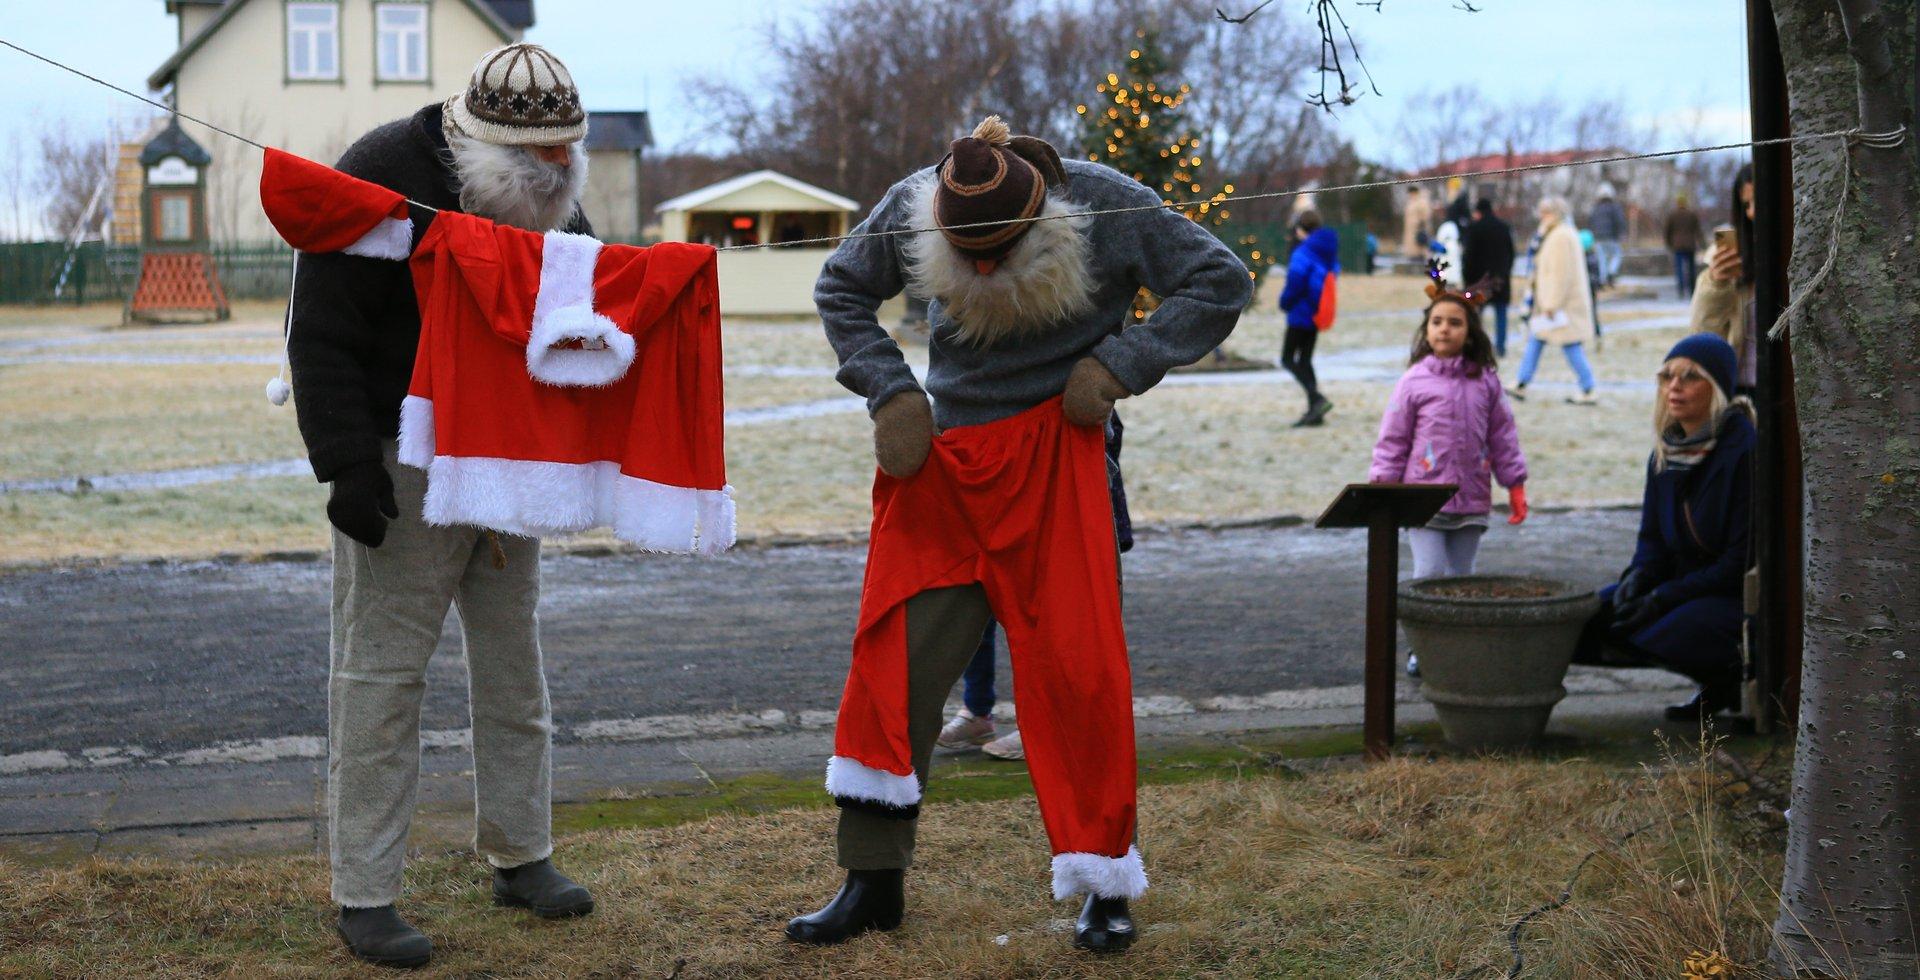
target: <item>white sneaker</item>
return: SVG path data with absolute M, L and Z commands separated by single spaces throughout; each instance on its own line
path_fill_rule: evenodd
M 991 717 L 981 718 L 964 708 L 943 727 L 935 743 L 942 748 L 952 750 L 966 750 L 995 741 L 995 725 Z
M 1508 397 L 1516 401 L 1526 401 L 1526 384 L 1516 384 L 1506 388 L 1506 392 Z
M 989 757 L 1002 760 L 1016 761 L 1024 759 L 1024 750 L 1020 732 L 1017 730 L 1003 737 L 988 742 L 982 746 L 982 752 Z
M 1590 389 L 1576 396 L 1570 396 L 1566 398 L 1566 403 L 1571 405 L 1586 406 L 1594 406 L 1598 404 L 1597 399 Z

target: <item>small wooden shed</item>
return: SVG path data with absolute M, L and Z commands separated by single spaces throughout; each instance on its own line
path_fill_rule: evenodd
M 794 242 L 845 235 L 859 206 L 853 200 L 769 169 L 741 175 L 673 198 L 659 205 L 661 240 L 699 242 L 719 247 Z M 719 253 L 720 301 L 723 314 L 780 315 L 813 313 L 812 288 L 833 242 Z

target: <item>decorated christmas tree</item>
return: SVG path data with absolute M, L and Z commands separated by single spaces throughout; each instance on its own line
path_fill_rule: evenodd
M 1206 225 L 1247 263 L 1256 285 L 1277 257 L 1251 235 L 1233 236 L 1225 226 L 1231 214 L 1224 202 L 1234 189 L 1231 183 L 1210 191 L 1202 178 L 1203 160 L 1200 137 L 1191 131 L 1183 106 L 1191 88 L 1167 77 L 1169 69 L 1153 31 L 1140 30 L 1122 71 L 1108 74 L 1096 86 L 1092 102 L 1075 106 L 1083 121 L 1082 143 L 1088 159 L 1114 167 L 1160 193 L 1163 203 L 1177 206 L 1190 219 Z M 1135 319 L 1143 319 L 1158 302 L 1144 291 L 1134 308 Z

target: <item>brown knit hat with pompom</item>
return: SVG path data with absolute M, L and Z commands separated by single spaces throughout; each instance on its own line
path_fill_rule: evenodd
M 1031 227 L 1030 219 L 1040 214 L 1048 188 L 1064 184 L 1065 174 L 1057 152 L 1047 142 L 1031 136 L 1013 136 L 999 116 L 989 116 L 967 137 L 952 142 L 949 153 L 937 169 L 939 183 L 934 196 L 934 214 L 945 238 L 963 254 L 973 259 L 996 260 L 1005 256 Z

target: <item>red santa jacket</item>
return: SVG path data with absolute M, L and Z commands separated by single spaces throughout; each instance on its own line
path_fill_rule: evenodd
M 705 245 L 609 246 L 585 236 L 525 231 L 457 212 L 439 212 L 411 257 L 411 267 L 422 324 L 412 380 L 400 413 L 400 462 L 429 471 L 423 518 L 430 523 L 471 525 L 536 536 L 610 526 L 617 537 L 645 550 L 713 554 L 730 547 L 735 537 L 734 501 L 725 480 L 721 348 L 714 249 Z M 400 200 L 379 187 L 299 158 L 270 151 L 261 196 L 275 225 L 295 248 L 352 249 L 396 236 L 386 229 Z

